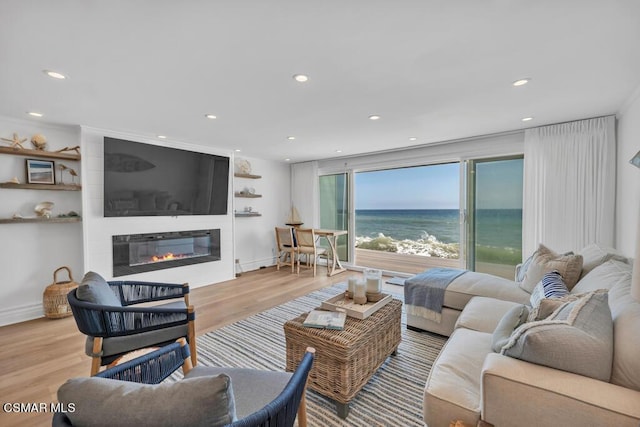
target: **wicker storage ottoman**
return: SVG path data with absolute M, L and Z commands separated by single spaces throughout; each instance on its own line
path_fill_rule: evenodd
M 314 347 L 316 351 L 313 367 L 308 378 L 308 386 L 314 390 L 336 402 L 338 415 L 344 419 L 348 415 L 349 403 L 368 381 L 389 355 L 395 353 L 401 340 L 401 318 L 402 302 L 394 299 L 364 320 L 347 317 L 343 331 L 305 327 L 301 325 L 306 317 L 306 313 L 286 322 L 284 328 L 286 343 L 286 370 L 291 372 L 295 370 L 307 347 Z

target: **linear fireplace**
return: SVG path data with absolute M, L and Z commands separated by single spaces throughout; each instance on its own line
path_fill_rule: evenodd
M 112 236 L 113 258 L 113 273 L 114 277 L 200 263 L 215 261 L 221 259 L 220 245 L 220 229 L 172 232 L 123 235 Z

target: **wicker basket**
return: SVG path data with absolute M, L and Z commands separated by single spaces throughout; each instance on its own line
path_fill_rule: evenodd
M 78 285 L 73 279 L 71 271 L 68 267 L 64 266 L 55 270 L 53 274 L 53 283 L 45 288 L 43 295 L 43 306 L 46 317 L 54 319 L 67 317 L 73 314 L 67 299 L 67 294 L 78 286 Z M 67 270 L 69 281 L 58 281 L 57 274 L 62 270 Z

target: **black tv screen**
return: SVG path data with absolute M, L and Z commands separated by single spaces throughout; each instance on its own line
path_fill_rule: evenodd
M 215 155 L 104 137 L 104 217 L 142 216 L 215 215 L 227 215 L 229 172 L 229 158 Z

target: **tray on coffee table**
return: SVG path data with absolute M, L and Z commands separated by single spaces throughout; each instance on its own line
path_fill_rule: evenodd
M 387 304 L 394 298 L 389 294 L 383 294 L 383 298 L 376 302 L 368 302 L 362 305 L 353 303 L 353 300 L 347 297 L 346 293 L 343 293 L 322 302 L 320 308 L 327 310 L 335 311 L 344 310 L 348 316 L 360 319 L 365 319 Z

